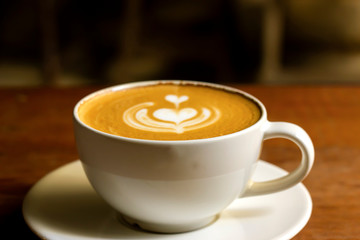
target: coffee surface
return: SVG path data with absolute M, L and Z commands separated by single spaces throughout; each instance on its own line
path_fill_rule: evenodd
M 217 88 L 199 85 L 187 84 L 174 84 L 168 83 L 130 88 L 121 90 L 105 92 L 86 101 L 81 104 L 78 110 L 78 114 L 81 121 L 91 127 L 104 132 L 120 136 L 139 139 L 158 140 L 179 140 L 202 139 L 220 136 L 236 132 L 244 129 L 252 125 L 258 121 L 262 113 L 256 103 L 240 94 Z

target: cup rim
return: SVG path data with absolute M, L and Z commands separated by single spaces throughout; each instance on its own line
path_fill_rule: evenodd
M 217 141 L 245 134 L 253 129 L 258 127 L 261 123 L 267 119 L 267 114 L 266 109 L 262 102 L 258 99 L 252 95 L 246 92 L 236 88 L 220 84 L 199 81 L 187 80 L 149 80 L 147 81 L 142 81 L 125 83 L 103 88 L 89 94 L 80 99 L 76 104 L 73 110 L 73 118 L 83 127 L 97 134 L 107 137 L 124 141 L 140 143 L 157 144 L 189 144 L 206 142 Z M 110 92 L 117 91 L 130 88 L 155 85 L 160 84 L 170 84 L 168 83 L 179 84 L 187 84 L 211 87 L 237 93 L 242 95 L 251 100 L 260 108 L 261 115 L 258 121 L 252 125 L 242 130 L 227 134 L 219 136 L 207 138 L 184 140 L 164 140 L 142 139 L 126 137 L 112 134 L 101 131 L 94 128 L 88 125 L 81 121 L 78 115 L 78 110 L 81 105 L 88 100 L 102 94 L 106 92 Z

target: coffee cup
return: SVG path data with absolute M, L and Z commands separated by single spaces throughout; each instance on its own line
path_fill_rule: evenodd
M 265 106 L 253 96 L 240 90 L 217 84 L 192 81 L 148 81 L 123 84 L 103 89 L 86 96 L 77 103 L 73 113 L 76 142 L 81 162 L 89 181 L 97 193 L 128 223 L 149 231 L 169 233 L 191 231 L 208 225 L 215 221 L 221 212 L 237 198 L 255 196 L 273 193 L 287 189 L 302 181 L 310 171 L 314 160 L 314 149 L 311 139 L 303 129 L 295 124 L 284 122 L 268 122 Z M 263 182 L 253 182 L 252 177 L 260 155 L 263 141 L 271 138 L 286 138 L 297 144 L 302 154 L 301 162 L 297 168 L 283 177 Z

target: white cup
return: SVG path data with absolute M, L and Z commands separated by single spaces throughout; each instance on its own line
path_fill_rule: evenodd
M 170 141 L 133 139 L 104 133 L 88 126 L 79 119 L 78 110 L 81 103 L 105 91 L 116 90 L 153 84 L 158 81 L 150 81 L 119 85 L 98 91 L 87 96 L 78 102 L 74 109 L 74 127 L 77 146 L 80 158 L 88 179 L 98 194 L 124 218 L 129 224 L 136 224 L 146 230 L 170 233 L 194 230 L 207 225 L 214 221 L 222 210 L 239 197 L 246 197 L 277 192 L 289 188 L 302 181 L 309 172 L 313 164 L 314 158 L 314 148 L 311 140 L 306 132 L 298 126 L 287 122 L 268 122 L 265 106 L 254 97 L 244 92 L 231 88 L 253 100 L 259 105 L 262 114 L 260 120 L 253 125 L 241 131 L 226 135 L 207 139 Z M 287 175 L 278 179 L 264 182 L 253 182 L 252 177 L 260 154 L 263 141 L 270 138 L 286 138 L 296 143 L 302 152 L 302 160 L 298 167 Z M 223 86 L 208 83 L 207 85 L 217 88 Z

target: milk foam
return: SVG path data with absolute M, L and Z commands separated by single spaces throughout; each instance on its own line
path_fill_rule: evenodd
M 148 108 L 153 106 L 157 103 L 151 102 L 144 102 L 131 107 L 124 111 L 123 117 L 123 121 L 129 126 L 143 131 L 176 133 L 179 134 L 189 131 L 206 127 L 214 123 L 220 118 L 221 114 L 217 108 L 208 108 L 204 107 L 199 111 L 193 108 L 180 108 L 180 104 L 189 100 L 189 96 L 185 95 L 178 96 L 176 95 L 170 94 L 165 96 L 165 100 L 175 105 L 174 108 L 162 108 L 155 110 L 150 117 L 148 113 Z
M 153 85 L 121 89 L 116 89 L 113 91 L 107 91 L 90 98 L 82 103 L 78 110 L 79 118 L 87 125 L 95 129 L 106 133 L 135 139 L 156 140 L 186 140 L 210 138 L 229 134 L 240 131 L 252 125 L 258 121 L 261 116 L 261 112 L 256 103 L 239 93 L 201 85 L 164 83 L 164 84 Z

